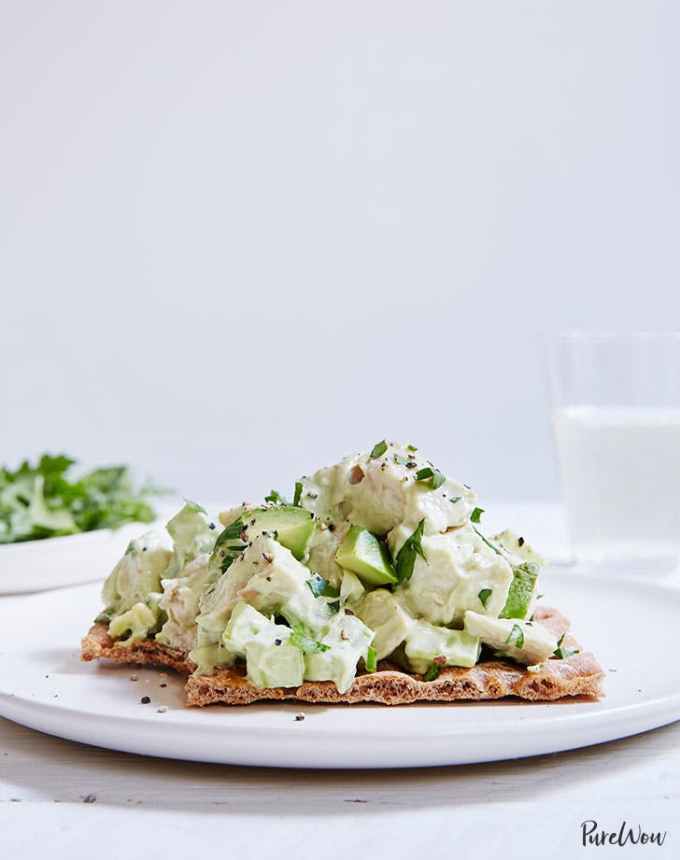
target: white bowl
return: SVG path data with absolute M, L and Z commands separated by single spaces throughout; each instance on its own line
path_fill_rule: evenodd
M 163 521 L 151 523 L 132 523 L 114 530 L 103 529 L 72 535 L 0 545 L 0 595 L 16 594 L 40 591 L 104 579 L 122 556 L 129 541 L 152 529 L 162 528 Z

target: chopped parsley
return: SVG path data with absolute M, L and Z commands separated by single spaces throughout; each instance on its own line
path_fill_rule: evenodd
M 492 543 L 473 525 L 472 527 L 475 532 L 482 541 L 498 555 L 502 555 L 501 551 Z
M 287 500 L 276 490 L 272 489 L 269 494 L 265 497 L 265 501 L 277 505 L 283 505 L 288 504 Z
M 408 444 L 406 447 L 409 452 L 417 452 L 417 447 L 411 444 Z
M 316 640 L 301 622 L 292 626 L 292 632 L 289 638 L 289 643 L 300 649 L 305 654 L 322 653 L 329 650 L 330 646 Z
M 489 599 L 492 593 L 492 589 L 486 588 L 479 591 L 478 597 L 484 608 L 486 608 Z
M 418 482 L 428 482 L 431 489 L 435 490 L 442 486 L 445 483 L 446 479 L 445 475 L 436 469 L 429 467 L 425 467 L 417 471 L 414 479 Z
M 242 535 L 245 527 L 241 517 L 224 529 L 217 538 L 210 560 L 210 565 L 216 564 L 222 572 L 225 572 L 246 547 L 246 543 L 242 539 Z
M 365 662 L 365 667 L 367 672 L 372 673 L 377 671 L 377 654 L 376 649 L 372 646 L 368 646 Z
M 525 639 L 523 630 L 521 626 L 517 624 L 513 624 L 512 628 L 505 642 L 506 644 L 510 644 L 519 649 L 523 648 Z
M 379 458 L 387 451 L 388 445 L 386 441 L 382 440 L 381 442 L 375 444 L 370 453 L 370 459 L 375 459 Z
M 300 502 L 302 494 L 303 487 L 302 482 L 296 480 L 295 485 L 293 503 L 294 506 L 300 506 Z
M 580 653 L 579 649 L 565 647 L 563 644 L 566 634 L 564 632 L 558 641 L 556 650 L 554 652 L 554 656 L 559 659 L 566 659 L 576 654 Z
M 397 576 L 400 582 L 405 582 L 412 576 L 417 554 L 427 563 L 427 559 L 421 545 L 424 530 L 425 518 L 423 518 L 414 531 L 406 540 L 397 554 L 395 561 L 395 567 Z
M 477 524 L 481 521 L 481 516 L 486 510 L 478 507 L 475 507 L 470 515 L 470 522 Z
M 432 663 L 424 675 L 423 678 L 424 681 L 428 682 L 436 680 L 439 676 L 441 671 L 441 667 L 439 665 Z
M 453 504 L 454 504 L 458 503 L 461 499 L 463 497 L 459 496 L 455 496 L 457 497 L 452 497 L 448 500 Z
M 326 597 L 339 598 L 339 590 L 333 586 L 324 578 L 318 574 L 314 574 L 311 578 L 305 581 L 315 597 Z

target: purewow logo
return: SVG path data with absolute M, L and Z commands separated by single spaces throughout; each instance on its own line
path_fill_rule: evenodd
M 586 820 L 581 823 L 581 838 L 583 847 L 613 845 L 621 847 L 628 845 L 639 845 L 662 846 L 667 838 L 667 831 L 649 832 L 644 831 L 640 825 L 630 825 L 624 820 L 617 831 L 608 831 L 599 827 L 598 822 L 594 820 Z

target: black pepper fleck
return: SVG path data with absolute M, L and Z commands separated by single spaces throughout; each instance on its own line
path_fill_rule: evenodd
M 151 700 L 149 696 L 144 696 L 140 699 L 140 703 L 144 704 L 148 704 L 152 701 Z

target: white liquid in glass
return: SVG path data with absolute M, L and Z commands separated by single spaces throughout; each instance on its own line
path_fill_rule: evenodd
M 574 550 L 579 559 L 641 570 L 675 567 L 680 555 L 680 408 L 571 406 L 556 410 L 554 420 L 568 519 Z

